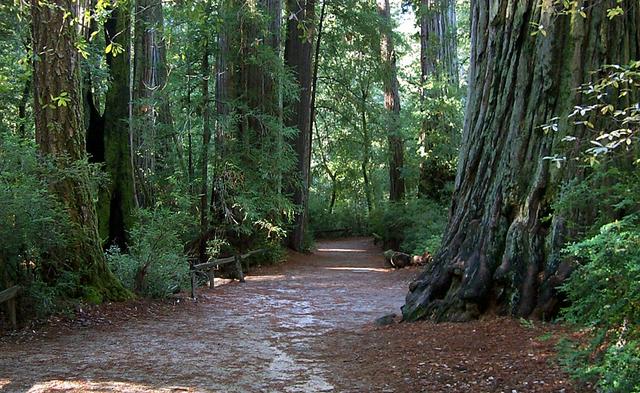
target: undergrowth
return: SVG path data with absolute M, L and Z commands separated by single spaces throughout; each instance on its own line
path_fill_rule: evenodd
M 640 392 L 640 308 L 640 234 L 638 216 L 629 216 L 624 219 L 603 226 L 598 234 L 570 246 L 566 250 L 569 255 L 582 263 L 562 289 L 572 304 L 563 311 L 565 321 L 587 329 L 589 341 L 585 343 L 566 340 L 561 344 L 561 360 L 568 371 L 576 379 L 594 382 L 600 391 L 617 393 Z

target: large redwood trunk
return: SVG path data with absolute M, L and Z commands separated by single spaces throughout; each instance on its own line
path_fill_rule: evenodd
M 111 53 L 107 54 L 107 62 L 111 76 L 111 83 L 105 98 L 105 111 L 102 119 L 103 157 L 110 182 L 99 195 L 98 208 L 98 219 L 101 236 L 107 240 L 107 244 L 116 244 L 122 248 L 126 247 L 134 220 L 133 213 L 135 206 L 135 199 L 129 126 L 130 76 L 131 46 L 130 42 L 131 32 L 131 13 L 130 6 L 126 3 L 119 3 L 118 7 L 114 8 L 105 25 L 106 42 L 118 44 L 124 51 L 115 55 Z M 99 130 L 89 129 L 94 133 Z
M 308 219 L 308 195 L 310 183 L 311 141 L 311 107 L 313 36 L 314 38 L 315 0 L 287 0 L 287 12 L 288 18 L 285 48 L 285 64 L 291 68 L 300 89 L 299 100 L 291 104 L 294 113 L 285 119 L 285 126 L 296 127 L 299 131 L 298 135 L 292 140 L 292 145 L 297 157 L 296 171 L 295 175 L 301 182 L 292 191 L 294 203 L 299 206 L 300 211 L 295 216 L 294 228 L 289 236 L 289 246 L 293 249 L 299 251 L 303 250 L 304 236 Z
M 394 47 L 392 25 L 389 0 L 377 0 L 378 7 L 378 11 L 382 19 L 381 36 L 381 52 L 383 67 L 384 98 L 387 115 L 386 123 L 388 144 L 390 192 L 390 201 L 400 201 L 404 198 L 405 188 L 405 184 L 402 172 L 404 164 L 404 141 L 401 134 L 400 115 L 400 106 L 399 85 L 397 75 L 396 55 Z
M 34 0 L 31 4 L 33 47 L 36 57 L 34 61 L 34 108 L 37 143 L 42 154 L 52 159 L 61 170 L 67 170 L 75 163 L 86 159 L 86 136 L 80 84 L 80 63 L 79 54 L 75 46 L 78 33 L 67 14 L 74 15 L 72 0 L 50 1 L 51 5 Z M 67 245 L 61 249 L 58 257 L 64 261 L 66 266 L 78 273 L 87 291 L 84 295 L 96 300 L 126 298 L 128 294 L 109 271 L 99 240 L 96 213 L 93 203 L 87 170 L 76 170 L 73 175 L 63 176 L 50 187 L 65 206 L 73 227 L 72 237 Z
M 623 64 L 640 56 L 640 7 L 629 4 L 624 15 L 608 20 L 606 10 L 617 5 L 614 0 L 599 2 L 579 1 L 586 14 L 557 15 L 551 11 L 550 1 L 524 0 L 502 0 L 490 2 L 475 0 L 472 4 L 472 51 L 466 119 L 451 210 L 441 249 L 434 261 L 411 286 L 403 311 L 404 319 L 468 320 L 486 312 L 522 316 L 550 317 L 557 312 L 560 300 L 556 289 L 572 269 L 558 254 L 567 234 L 563 218 L 553 212 L 552 205 L 562 181 L 581 176 L 576 165 L 570 163 L 558 169 L 542 157 L 584 147 L 568 145 L 561 141 L 565 135 L 581 136 L 586 134 L 584 127 L 565 121 L 558 132 L 544 133 L 540 126 L 554 117 L 567 115 L 582 100 L 575 88 L 593 77 L 590 72 L 606 64 Z M 532 26 L 543 25 L 546 34 L 532 35 Z

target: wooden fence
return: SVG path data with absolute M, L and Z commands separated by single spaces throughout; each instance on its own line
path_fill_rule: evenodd
M 219 266 L 234 263 L 236 272 L 236 278 L 241 282 L 245 282 L 244 273 L 242 267 L 242 261 L 256 254 L 266 251 L 265 249 L 258 249 L 260 250 L 255 250 L 242 255 L 238 255 L 230 257 L 218 259 L 213 259 L 201 264 L 194 264 L 192 263 L 190 272 L 191 274 L 191 298 L 196 299 L 197 275 L 202 275 L 206 276 L 210 287 L 214 287 L 215 271 Z
M 0 294 L 0 305 L 6 302 L 7 304 L 7 313 L 9 321 L 14 330 L 17 326 L 16 313 L 16 298 L 21 288 L 21 287 L 16 285 L 4 290 Z

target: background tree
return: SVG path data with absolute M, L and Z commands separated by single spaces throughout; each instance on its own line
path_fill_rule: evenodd
M 153 206 L 155 189 L 159 183 L 153 179 L 170 172 L 170 151 L 178 146 L 173 129 L 173 122 L 166 91 L 168 71 L 164 30 L 163 4 L 161 0 L 136 0 L 133 92 L 134 106 L 133 143 L 136 197 L 139 207 Z
M 377 0 L 378 10 L 382 20 L 381 33 L 381 53 L 383 65 L 383 74 L 385 107 L 388 113 L 387 125 L 389 156 L 389 168 L 390 188 L 389 193 L 391 201 L 402 201 L 405 191 L 405 184 L 402 171 L 404 164 L 404 143 L 400 131 L 400 101 L 399 86 L 397 74 L 397 55 L 394 48 L 391 10 L 389 0 Z
M 448 97 L 456 97 L 459 93 L 459 71 L 457 47 L 457 26 L 455 0 L 421 0 L 417 11 L 420 27 L 420 62 L 421 102 L 423 117 L 419 139 L 421 154 L 426 157 L 420 164 L 420 180 L 418 188 L 420 195 L 436 198 L 440 198 L 447 182 L 452 181 L 455 174 L 450 165 L 456 150 L 452 147 L 458 145 L 458 130 L 447 116 L 446 105 Z M 448 154 L 437 153 L 448 150 Z

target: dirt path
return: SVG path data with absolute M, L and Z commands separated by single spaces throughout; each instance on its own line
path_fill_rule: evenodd
M 13 392 L 85 391 L 168 392 L 371 392 L 456 391 L 569 391 L 563 376 L 549 361 L 552 357 L 551 344 L 534 339 L 542 329 L 527 329 L 512 321 L 459 325 L 405 324 L 375 328 L 370 322 L 382 315 L 399 311 L 409 282 L 417 272 L 410 269 L 392 271 L 385 268 L 380 253 L 368 239 L 350 239 L 320 243 L 316 252 L 309 256 L 294 255 L 286 264 L 254 271 L 245 284 L 232 283 L 214 289 L 200 290 L 199 302 L 143 315 L 109 325 L 60 332 L 56 335 L 20 344 L 0 343 L 0 389 Z M 500 334 L 485 332 L 497 328 Z

